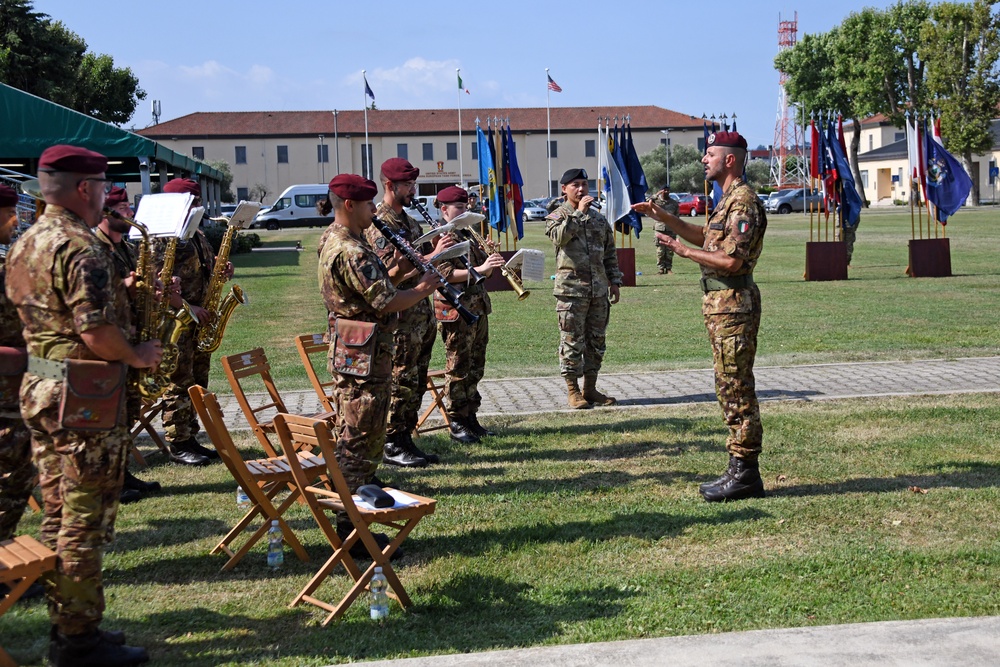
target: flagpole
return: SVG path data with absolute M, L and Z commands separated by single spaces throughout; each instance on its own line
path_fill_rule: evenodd
M 462 139 L 461 110 L 461 99 L 462 87 L 460 83 L 459 83 L 458 98 L 458 150 L 460 166 L 460 171 L 459 171 L 461 187 L 465 188 L 464 171 L 463 160 Z M 460 68 L 456 68 L 456 73 L 459 81 L 461 81 L 460 72 Z
M 365 135 L 365 143 L 363 147 L 363 151 L 364 157 L 363 161 L 366 166 L 366 177 L 372 180 L 370 175 L 371 169 L 370 161 L 368 153 L 368 119 L 367 112 L 368 108 L 367 101 L 368 98 L 366 76 L 366 70 L 362 70 L 363 78 L 366 83 L 366 89 L 363 94 L 364 104 L 363 103 L 364 113 Z
M 548 171 L 548 177 L 546 189 L 550 194 L 549 196 L 554 196 L 551 191 L 552 176 L 551 167 L 551 134 L 550 111 L 550 91 L 548 82 L 549 78 L 549 68 L 545 68 L 546 76 L 546 101 L 547 123 L 547 139 L 546 148 Z

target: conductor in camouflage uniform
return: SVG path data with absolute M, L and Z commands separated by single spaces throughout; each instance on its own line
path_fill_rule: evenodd
M 19 408 L 19 394 L 22 375 L 0 376 L 0 542 L 14 537 L 17 525 L 25 510 L 33 487 L 36 472 L 31 459 L 30 433 L 21 416 Z M 22 327 L 16 308 L 6 296 L 4 289 L 6 278 L 6 254 L 0 258 L 0 350 L 3 354 L 4 364 L 20 365 L 20 359 L 25 349 Z M 13 188 L 0 184 L 0 243 L 9 245 L 18 221 L 16 207 L 19 196 Z
M 391 393 L 393 347 L 399 312 L 426 298 L 437 286 L 432 274 L 424 275 L 411 289 L 400 290 L 392 283 L 391 272 L 364 238 L 364 231 L 371 226 L 375 208 L 372 201 L 378 189 L 372 181 L 353 174 L 340 174 L 330 182 L 328 199 L 335 216 L 319 259 L 318 271 L 319 285 L 328 313 L 330 349 L 328 356 L 328 368 L 335 382 L 333 391 L 336 411 L 335 432 L 338 463 L 351 490 L 370 482 L 382 458 Z M 338 358 L 336 330 L 358 324 L 375 323 L 373 347 L 361 351 L 353 358 Z M 350 530 L 350 522 L 345 515 L 338 515 L 338 531 Z M 390 255 L 389 261 L 395 269 L 395 259 Z
M 670 197 L 670 186 L 667 184 L 650 198 L 651 202 L 671 215 L 677 217 L 679 208 L 677 201 Z M 666 246 L 656 242 L 658 274 L 672 274 L 673 251 Z M 676 239 L 677 235 L 665 223 L 654 221 L 654 231 L 665 234 Z
M 406 467 L 422 467 L 439 460 L 438 455 L 422 452 L 412 439 L 427 381 L 427 376 L 436 330 L 432 304 L 424 298 L 399 314 L 399 324 L 396 330 L 392 377 L 392 396 L 389 410 L 384 460 L 387 464 Z M 420 225 L 403 210 L 413 202 L 419 170 L 403 158 L 392 158 L 382 163 L 381 179 L 384 189 L 383 199 L 377 204 L 376 215 L 392 230 L 411 243 L 423 233 Z M 390 259 L 396 249 L 373 225 L 365 233 L 369 244 L 390 269 L 390 277 L 403 289 L 412 289 L 421 278 L 408 263 L 395 264 Z
M 478 386 L 485 373 L 486 351 L 489 340 L 488 316 L 491 312 L 491 302 L 484 283 L 476 284 L 468 283 L 469 272 L 457 259 L 441 263 L 439 270 L 452 283 L 465 285 L 460 303 L 479 318 L 469 325 L 460 317 L 458 312 L 438 295 L 434 296 L 434 308 L 446 354 L 445 406 L 450 422 L 450 438 L 465 444 L 479 442 L 482 437 L 496 435 L 478 423 L 477 413 L 482 401 Z M 464 229 L 452 233 L 458 241 L 471 241 L 468 262 L 475 270 L 487 278 L 506 261 L 499 253 L 488 254 Z M 447 223 L 466 212 L 470 197 L 464 188 L 452 186 L 438 192 L 436 201 L 441 208 L 442 222 Z
M 619 301 L 622 276 L 618 266 L 613 230 L 604 216 L 589 205 L 595 200 L 589 193 L 588 177 L 585 169 L 566 170 L 560 181 L 565 201 L 547 216 L 546 233 L 554 245 L 556 253 L 556 272 L 554 292 L 560 331 L 559 361 L 561 373 L 567 384 L 569 406 L 574 409 L 587 409 L 595 405 L 612 406 L 617 400 L 596 390 L 596 383 L 606 349 L 606 335 L 611 305 Z M 585 379 L 582 393 L 578 383 L 581 376 Z
M 50 649 L 50 665 L 133 665 L 149 660 L 144 649 L 124 645 L 124 634 L 99 630 L 105 606 L 102 583 L 102 559 L 104 547 L 112 538 L 129 439 L 122 409 L 112 430 L 84 431 L 62 425 L 73 418 L 94 419 L 100 415 L 83 409 L 64 415 L 61 410 L 66 359 L 91 360 L 142 368 L 158 365 L 162 352 L 157 339 L 133 347 L 126 336 L 131 324 L 125 285 L 118 277 L 110 257 L 90 229 L 100 222 L 108 182 L 104 175 L 107 163 L 105 156 L 81 148 L 63 145 L 46 148 L 39 160 L 39 183 L 47 204 L 44 214 L 16 243 L 10 253 L 6 290 L 22 321 L 30 362 L 20 391 L 21 412 L 31 431 L 33 456 L 40 478 L 44 508 L 40 541 L 57 553 L 56 569 L 44 576 L 53 627 Z
M 648 202 L 632 207 L 665 223 L 684 240 L 700 248 L 692 248 L 665 234 L 657 234 L 658 242 L 669 246 L 678 256 L 690 258 L 701 266 L 702 310 L 712 347 L 716 390 L 729 432 L 726 444 L 730 457 L 728 468 L 721 477 L 700 487 L 700 493 L 709 503 L 764 496 L 764 488 L 758 466 L 763 434 L 753 371 L 761 312 L 761 296 L 752 274 L 761 252 L 767 222 L 763 205 L 742 176 L 748 147 L 745 140 L 739 133 L 726 131 L 710 134 L 703 162 L 707 180 L 714 180 L 722 187 L 724 195 L 704 227 L 687 223 Z

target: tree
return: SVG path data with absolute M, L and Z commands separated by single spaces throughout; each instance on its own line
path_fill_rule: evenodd
M 0 0 L 0 81 L 19 89 L 87 114 L 105 122 L 124 123 L 131 117 L 139 100 L 145 99 L 146 94 L 138 85 L 138 80 L 129 68 L 116 68 L 110 55 L 87 53 L 87 43 L 59 21 L 52 21 L 48 15 L 33 11 L 32 0 Z
M 256 200 L 260 203 L 263 203 L 268 191 L 265 185 L 261 183 L 258 183 L 251 187 L 248 193 L 249 200 Z
M 235 197 L 231 190 L 232 180 L 233 178 L 230 165 L 226 160 L 217 160 L 213 161 L 207 161 L 208 165 L 216 169 L 222 173 L 222 177 L 220 181 L 221 199 L 222 203 L 235 203 Z

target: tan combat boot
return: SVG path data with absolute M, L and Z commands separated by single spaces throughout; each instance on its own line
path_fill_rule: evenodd
M 588 409 L 593 407 L 591 403 L 586 400 L 580 390 L 578 383 L 578 378 L 565 376 L 568 392 L 568 404 L 573 409 Z
M 593 373 L 585 375 L 584 380 L 584 385 L 583 396 L 585 400 L 600 406 L 610 406 L 616 404 L 616 399 L 612 397 L 603 394 L 596 389 L 597 374 Z

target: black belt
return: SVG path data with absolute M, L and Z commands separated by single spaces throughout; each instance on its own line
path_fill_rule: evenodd
M 744 274 L 746 275 L 731 276 L 702 277 L 700 281 L 701 287 L 705 293 L 727 289 L 739 289 L 753 286 L 754 282 L 751 274 Z

